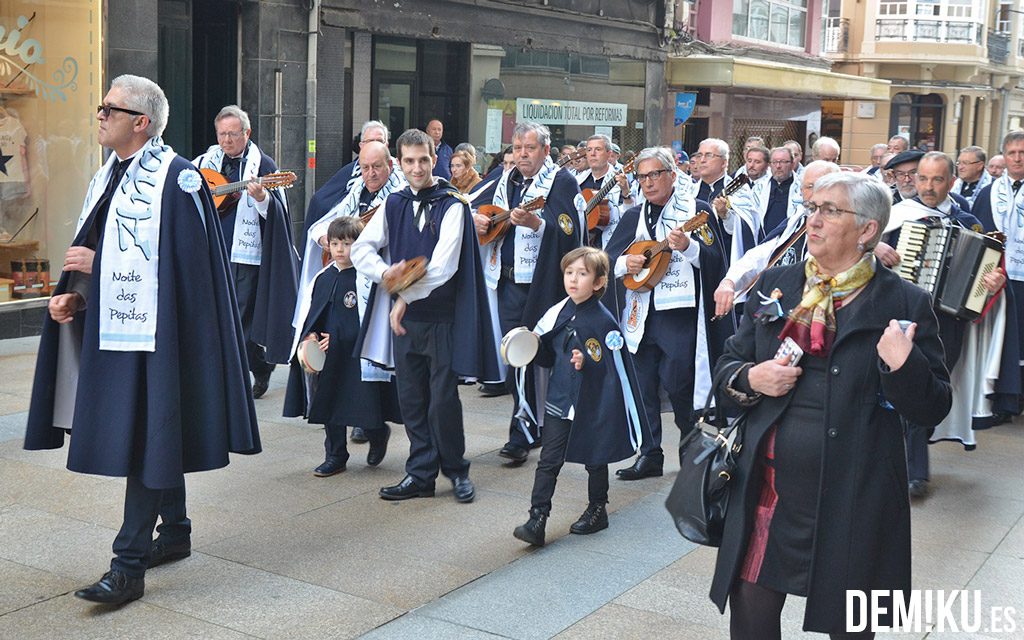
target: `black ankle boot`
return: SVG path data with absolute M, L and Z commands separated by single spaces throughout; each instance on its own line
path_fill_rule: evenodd
M 530 509 L 530 519 L 524 524 L 517 527 L 513 533 L 514 537 L 527 543 L 534 546 L 544 546 L 545 542 L 545 533 L 546 521 L 549 515 L 536 508 Z
M 605 503 L 595 503 L 591 502 L 585 511 L 575 523 L 570 528 L 570 533 L 583 535 L 595 533 L 608 527 L 608 516 Z

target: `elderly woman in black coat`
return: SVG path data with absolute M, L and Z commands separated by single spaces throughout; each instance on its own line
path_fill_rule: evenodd
M 748 408 L 744 438 L 710 596 L 722 611 L 731 599 L 731 638 L 780 638 L 780 616 L 787 593 L 807 597 L 803 629 L 828 633 L 834 638 L 873 637 L 869 629 L 859 635 L 846 630 L 862 621 L 845 619 L 846 590 L 908 590 L 910 586 L 910 517 L 901 418 L 927 427 L 939 423 L 950 410 L 951 392 L 930 297 L 877 262 L 871 252 L 889 218 L 891 196 L 878 180 L 855 173 L 839 173 L 821 177 L 807 206 L 807 261 L 765 272 L 755 289 L 738 332 L 729 341 L 716 369 L 722 380 L 718 398 Z M 803 352 L 796 364 L 776 355 L 784 341 Z

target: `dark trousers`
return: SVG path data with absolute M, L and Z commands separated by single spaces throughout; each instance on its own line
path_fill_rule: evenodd
M 113 543 L 113 552 L 115 556 L 111 562 L 111 569 L 122 572 L 131 577 L 143 577 L 148 566 L 156 521 L 162 510 L 164 494 L 168 492 L 168 500 L 176 502 L 180 499 L 180 513 L 184 515 L 184 488 L 168 490 L 147 488 L 136 476 L 129 476 L 127 480 L 125 498 L 123 523 Z
M 347 448 L 347 425 L 325 425 L 325 454 L 327 458 L 339 458 L 347 462 L 349 455 Z M 373 429 L 365 428 L 364 433 L 371 446 L 377 446 L 386 441 L 388 434 L 387 429 L 382 427 Z
M 672 406 L 676 426 L 684 433 L 690 428 L 690 419 L 693 409 L 697 310 L 693 308 L 649 312 L 642 341 L 634 357 L 638 385 L 651 433 L 645 435 L 640 451 L 641 455 L 662 453 L 662 426 L 659 387 L 665 388 Z
M 159 511 L 160 521 L 156 528 L 158 536 L 162 541 L 170 545 L 189 542 L 191 532 L 191 522 L 186 513 L 186 499 L 184 481 L 182 485 L 176 488 L 163 490 L 161 498 Z
M 404 321 L 406 335 L 393 337 L 394 354 L 400 405 L 410 446 L 410 452 L 405 471 L 421 486 L 432 486 L 439 471 L 450 479 L 467 476 L 470 464 L 464 457 L 465 445 L 462 408 L 458 393 L 458 378 L 451 368 L 453 328 L 451 323 Z
M 907 460 L 908 480 L 921 480 L 928 481 L 930 477 L 929 468 L 929 456 L 928 449 L 929 429 L 904 422 L 904 431 Z
M 566 450 L 572 425 L 571 421 L 548 414 L 545 418 L 541 442 L 542 446 L 537 466 L 530 505 L 546 514 L 550 514 L 552 497 L 555 489 L 558 475 L 565 461 Z M 608 465 L 585 465 L 588 475 L 588 497 L 590 503 L 607 503 L 609 486 Z
M 232 263 L 231 267 L 234 274 L 234 281 L 246 348 L 246 353 L 250 371 L 257 376 L 270 374 L 275 369 L 275 364 L 266 362 L 265 348 L 252 341 L 251 336 L 259 272 L 259 266 Z
M 502 334 L 506 334 L 512 329 L 523 325 L 522 316 L 529 294 L 529 285 L 517 284 L 502 276 L 497 288 L 499 323 Z M 523 448 L 529 448 L 530 444 L 519 422 L 515 417 L 519 404 L 519 398 L 515 384 L 515 371 L 510 368 L 505 381 L 511 395 L 513 405 L 509 431 L 509 444 Z M 531 364 L 527 369 L 525 379 L 527 388 L 523 391 L 532 404 L 535 414 L 539 405 L 536 401 L 536 392 L 533 380 L 535 368 Z M 527 426 L 534 442 L 540 438 L 536 423 Z

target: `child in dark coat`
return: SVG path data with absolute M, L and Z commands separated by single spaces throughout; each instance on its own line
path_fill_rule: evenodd
M 401 422 L 393 382 L 364 382 L 363 365 L 353 354 L 360 327 L 360 303 L 357 273 L 349 257 L 350 248 L 362 229 L 362 224 L 357 217 L 342 217 L 333 221 L 328 228 L 329 249 L 332 260 L 314 279 L 308 313 L 302 318 L 299 336 L 318 342 L 321 350 L 327 352 L 323 368 L 318 374 L 310 375 L 303 370 L 296 356 L 292 358 L 284 416 L 304 415 L 311 424 L 325 424 L 325 461 L 313 471 L 317 477 L 327 477 L 344 471 L 349 455 L 346 444 L 346 426 L 362 427 L 369 440 L 368 464 L 375 467 L 383 460 L 391 431 L 385 421 Z
M 608 528 L 608 464 L 630 458 L 638 449 L 644 412 L 639 406 L 631 360 L 623 349 L 624 340 L 615 319 L 600 301 L 608 280 L 609 260 L 605 253 L 595 248 L 583 247 L 568 252 L 561 261 L 564 284 L 568 297 L 547 311 L 534 330 L 540 337 L 540 347 L 535 363 L 551 369 L 541 441 L 542 447 L 535 477 L 529 521 L 515 529 L 514 537 L 536 546 L 544 545 L 546 524 L 559 471 L 565 461 L 584 464 L 589 474 L 588 492 L 589 506 L 569 531 L 578 534 L 589 534 Z

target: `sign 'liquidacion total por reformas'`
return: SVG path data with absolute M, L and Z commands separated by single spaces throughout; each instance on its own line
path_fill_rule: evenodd
M 627 126 L 627 104 L 551 100 L 528 98 L 518 98 L 516 102 L 516 120 L 520 122 L 529 121 L 545 124 L 597 126 Z

